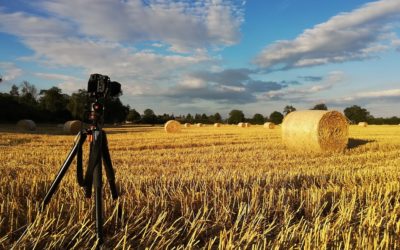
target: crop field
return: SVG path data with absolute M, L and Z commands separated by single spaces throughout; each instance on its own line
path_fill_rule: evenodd
M 287 149 L 282 142 L 280 126 L 270 130 L 257 125 L 246 128 L 224 125 L 218 129 L 212 126 L 183 128 L 180 133 L 166 134 L 162 127 L 131 127 L 107 128 L 111 155 L 121 196 L 117 201 L 112 201 L 107 182 L 104 186 L 105 214 L 105 249 L 336 249 L 400 249 L 400 126 L 370 126 L 366 127 L 350 126 L 348 149 L 343 153 L 304 153 Z M 93 249 L 96 241 L 93 211 L 95 201 L 86 199 L 76 180 L 76 165 L 72 164 L 55 195 L 43 213 L 38 212 L 45 194 L 73 144 L 74 136 L 59 134 L 55 128 L 42 126 L 34 133 L 16 133 L 12 127 L 2 126 L 0 134 L 0 248 L 8 250 L 29 224 L 28 231 L 16 249 Z M 87 145 L 83 151 L 87 157 Z

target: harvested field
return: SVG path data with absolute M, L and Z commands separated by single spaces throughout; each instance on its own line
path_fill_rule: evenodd
M 210 126 L 199 129 L 186 129 L 173 136 L 165 132 L 163 127 L 139 127 L 127 126 L 107 129 L 111 155 L 116 173 L 117 184 L 122 194 L 119 200 L 122 209 L 121 220 L 117 218 L 116 203 L 111 200 L 108 184 L 104 184 L 105 202 L 105 248 L 128 249 L 202 248 L 215 249 L 288 249 L 292 247 L 303 249 L 366 249 L 370 248 L 395 249 L 400 248 L 400 223 L 398 218 L 400 203 L 400 126 L 379 126 L 369 125 L 367 129 L 356 125 L 349 128 L 349 146 L 343 153 L 306 153 L 288 151 L 282 142 L 281 127 L 266 130 L 263 126 L 253 126 L 247 129 L 239 129 L 235 126 L 223 126 L 218 129 Z M 37 131 L 30 133 L 18 133 L 12 128 L 0 127 L 0 189 L 0 249 L 9 249 L 12 243 L 17 239 L 27 222 L 35 222 L 19 245 L 21 249 L 89 249 L 95 244 L 93 209 L 95 201 L 86 199 L 76 180 L 76 166 L 72 165 L 61 183 L 60 187 L 43 214 L 38 215 L 38 207 L 72 145 L 75 136 L 49 133 L 39 125 Z M 88 149 L 85 145 L 84 156 Z

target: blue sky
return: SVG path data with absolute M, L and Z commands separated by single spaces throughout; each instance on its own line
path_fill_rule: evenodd
M 268 115 L 275 110 L 282 111 L 285 105 L 292 105 L 299 109 L 307 109 L 322 101 L 330 108 L 342 111 L 345 107 L 355 104 L 367 108 L 375 116 L 399 116 L 400 86 L 399 60 L 400 50 L 400 0 L 367 1 L 355 0 L 322 1 L 318 0 L 234 1 L 148 1 L 128 0 L 123 1 L 101 0 L 52 0 L 46 1 L 0 0 L 0 73 L 4 80 L 0 85 L 0 91 L 7 93 L 12 85 L 27 80 L 41 89 L 58 86 L 67 94 L 85 87 L 90 73 L 108 74 L 112 80 L 121 81 L 123 88 L 122 101 L 141 112 L 146 108 L 151 108 L 157 113 L 221 113 L 224 117 L 232 109 L 241 109 L 249 116 L 258 113 Z

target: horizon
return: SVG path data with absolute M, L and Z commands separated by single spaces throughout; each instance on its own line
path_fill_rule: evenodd
M 33 2 L 18 0 L 13 2 L 0 0 L 0 73 L 4 79 L 0 86 L 0 92 L 8 92 L 12 85 L 27 80 L 40 90 L 55 86 L 68 94 L 86 88 L 87 81 L 91 73 L 107 74 L 113 80 L 121 82 L 123 91 L 122 102 L 141 113 L 148 107 L 158 114 L 170 114 L 181 115 L 200 113 L 213 114 L 218 112 L 224 117 L 233 109 L 242 110 L 248 118 L 257 113 L 268 116 L 274 111 L 282 112 L 285 105 L 291 105 L 298 109 L 309 109 L 319 103 L 324 103 L 331 109 L 342 111 L 346 107 L 357 105 L 367 109 L 374 117 L 387 117 L 400 116 L 400 111 L 396 106 L 400 100 L 400 85 L 396 66 L 400 49 L 400 1 L 393 0 L 337 2 L 303 1 L 205 1 L 201 2 L 183 1 L 122 1 L 111 2 L 77 1 L 43 1 Z

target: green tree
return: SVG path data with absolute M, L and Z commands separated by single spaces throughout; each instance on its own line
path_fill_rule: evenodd
M 68 100 L 66 96 L 62 94 L 62 90 L 56 87 L 53 87 L 47 90 L 41 90 L 40 93 L 41 96 L 39 100 L 39 104 L 42 109 L 47 110 L 54 113 L 60 112 L 66 110 L 66 107 L 68 103 Z
M 9 93 L 10 93 L 11 97 L 12 96 L 18 97 L 19 95 L 19 88 L 14 84 L 13 84 Z
M 27 81 L 23 81 L 21 84 L 21 92 L 22 96 L 26 96 L 28 95 L 34 98 L 35 100 L 37 97 L 37 91 L 36 87 L 32 84 L 31 84 Z
M 85 110 L 85 106 L 87 102 L 87 91 L 83 89 L 79 89 L 78 92 L 73 93 L 69 99 L 69 104 L 68 102 L 67 108 L 70 112 L 71 113 L 73 118 L 78 119 L 83 119 L 83 117 Z
M 252 119 L 252 122 L 256 124 L 262 124 L 264 123 L 264 119 L 263 115 L 262 115 L 258 113 L 254 114 L 254 115 Z
M 229 114 L 228 123 L 231 124 L 236 124 L 244 121 L 245 120 L 245 116 L 243 112 L 244 111 L 238 110 L 231 110 Z
M 291 112 L 296 111 L 296 108 L 290 105 L 289 105 L 285 106 L 285 107 L 283 112 L 285 116 Z
M 361 106 L 354 105 L 353 106 L 345 108 L 344 111 L 345 116 L 353 123 L 357 123 L 369 120 L 369 119 L 374 118 L 370 115 L 369 111 L 364 108 L 359 107 Z
M 274 123 L 277 124 L 283 123 L 282 122 L 284 116 L 283 115 L 283 114 L 277 111 L 275 111 L 271 113 L 269 117 L 269 120 Z
M 136 122 L 140 121 L 141 117 L 140 113 L 138 112 L 134 109 L 130 109 L 127 117 L 126 120 L 132 122 Z
M 185 118 L 185 121 L 189 123 L 193 123 L 194 121 L 194 120 L 193 116 L 189 113 L 188 113 Z
M 142 122 L 146 124 L 155 124 L 157 121 L 157 117 L 154 112 L 154 111 L 150 109 L 145 109 L 142 118 Z
M 311 110 L 328 110 L 327 106 L 325 105 L 327 104 L 321 103 L 320 104 L 316 104 Z
M 105 122 L 110 123 L 120 123 L 125 121 L 127 116 L 129 112 L 129 108 L 128 106 L 124 106 L 118 97 L 112 97 L 114 98 L 109 98 L 105 99 L 104 106 L 105 107 L 104 112 L 104 118 Z
M 220 114 L 218 112 L 214 114 L 213 117 L 213 122 L 219 123 L 222 122 L 222 118 Z

